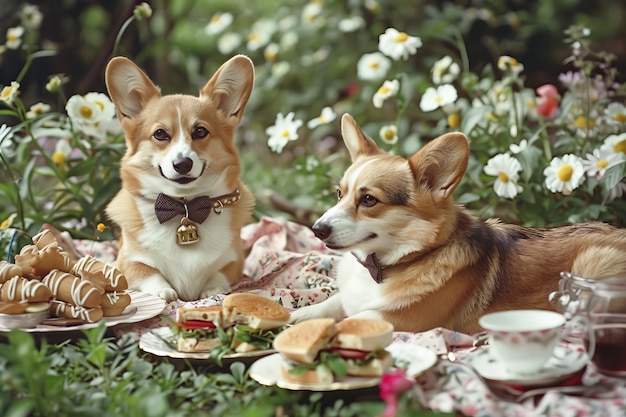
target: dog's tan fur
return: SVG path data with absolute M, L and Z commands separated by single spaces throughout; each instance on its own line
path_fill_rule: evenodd
M 293 313 L 292 322 L 318 316 L 344 317 L 356 315 L 382 318 L 392 322 L 397 330 L 420 332 L 439 326 L 468 333 L 479 332 L 478 318 L 488 312 L 512 309 L 555 309 L 548 295 L 557 289 L 561 271 L 568 271 L 581 276 L 593 278 L 626 273 L 626 231 L 596 221 L 553 228 L 529 228 L 492 221 L 483 221 L 453 201 L 452 194 L 464 175 L 469 155 L 469 146 L 466 137 L 459 133 L 446 134 L 432 141 L 415 154 L 406 159 L 383 152 L 360 129 L 350 115 L 343 115 L 342 133 L 353 162 L 339 185 L 340 198 L 337 204 L 320 218 L 313 227 L 314 231 L 331 248 L 347 252 L 339 266 L 337 280 L 340 293 L 319 304 L 302 308 Z M 383 281 L 377 285 L 356 258 L 364 260 L 369 253 L 376 253 L 383 265 Z
M 107 208 L 107 214 L 120 228 L 118 266 L 128 279 L 130 288 L 156 294 L 168 300 L 195 300 L 226 290 L 241 277 L 244 257 L 240 235 L 241 227 L 249 221 L 255 203 L 253 195 L 240 179 L 240 164 L 234 142 L 234 135 L 252 90 L 254 81 L 254 67 L 248 57 L 236 56 L 223 64 L 201 90 L 198 97 L 179 94 L 162 96 L 160 91 L 136 65 L 126 58 L 118 57 L 111 60 L 106 69 L 106 84 L 125 134 L 127 150 L 121 162 L 122 188 Z M 183 247 L 175 242 L 181 216 L 160 224 L 154 212 L 154 203 L 159 193 L 188 201 L 199 196 L 215 197 L 228 194 L 238 189 L 241 200 L 224 208 L 221 214 L 212 212 L 206 220 L 198 225 L 200 241 Z M 185 157 L 194 162 L 189 172 L 180 174 L 173 168 L 175 159 Z M 170 140 L 157 140 L 157 130 L 170 136 Z M 209 135 L 198 137 L 199 128 L 206 129 Z

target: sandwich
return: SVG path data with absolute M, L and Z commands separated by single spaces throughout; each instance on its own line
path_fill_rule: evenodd
M 344 379 L 348 376 L 373 377 L 380 377 L 394 364 L 391 355 L 385 349 L 393 340 L 393 325 L 383 320 L 367 319 L 347 319 L 337 323 L 333 318 L 318 318 L 304 321 L 284 330 L 275 338 L 273 346 L 282 356 L 280 375 L 285 381 L 306 384 L 325 384 Z
M 204 306 L 187 308 L 181 307 L 177 310 L 176 315 L 175 329 L 177 334 L 177 349 L 182 352 L 211 352 L 213 358 L 219 361 L 223 355 L 230 353 L 243 353 L 258 350 L 271 349 L 274 338 L 282 330 L 289 320 L 290 314 L 286 309 L 276 302 L 270 299 L 259 295 L 248 293 L 235 293 L 227 296 L 219 306 Z

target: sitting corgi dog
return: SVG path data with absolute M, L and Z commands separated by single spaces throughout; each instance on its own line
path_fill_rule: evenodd
M 240 55 L 226 61 L 200 91 L 198 97 L 179 94 L 162 96 L 157 86 L 131 61 L 122 57 L 114 57 L 106 67 L 106 84 L 125 134 L 127 150 L 121 162 L 120 172 L 122 188 L 106 208 L 107 215 L 120 229 L 119 252 L 116 264 L 128 279 L 130 288 L 160 296 L 166 300 L 195 300 L 226 291 L 241 277 L 244 258 L 240 230 L 249 220 L 255 204 L 254 197 L 240 179 L 240 164 L 234 144 L 234 132 L 240 121 L 254 85 L 254 68 L 250 58 Z
M 453 201 L 452 196 L 467 168 L 469 152 L 468 140 L 462 133 L 449 133 L 433 140 L 408 159 L 388 154 L 377 147 L 374 141 L 363 133 L 352 117 L 346 114 L 342 119 L 342 135 L 352 161 L 338 187 L 338 202 L 315 222 L 312 230 L 329 248 L 346 252 L 336 268 L 338 292 L 320 303 L 298 309 L 292 313 L 291 321 L 296 322 L 315 317 L 332 317 L 339 320 L 347 316 L 381 318 L 392 323 L 397 331 L 419 332 L 439 327 L 470 333 L 479 332 L 478 318 L 489 312 L 512 309 L 554 309 L 548 294 L 557 290 L 561 271 L 568 271 L 584 277 L 595 278 L 617 274 L 626 275 L 626 231 L 596 221 L 553 228 L 529 228 L 481 220 Z

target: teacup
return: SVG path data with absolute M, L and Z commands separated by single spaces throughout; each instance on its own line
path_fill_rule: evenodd
M 530 374 L 539 371 L 548 361 L 552 356 L 558 343 L 561 339 L 566 320 L 563 314 L 551 311 L 526 309 L 527 310 L 512 310 L 490 313 L 483 316 L 479 319 L 479 324 L 488 334 L 490 352 L 508 371 L 519 374 Z

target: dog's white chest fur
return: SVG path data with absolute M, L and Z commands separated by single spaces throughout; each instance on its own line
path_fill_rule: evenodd
M 371 276 L 368 270 L 362 265 L 358 261 L 350 252 L 342 256 L 337 268 L 337 285 L 339 289 L 338 295 L 341 299 L 344 310 L 348 316 L 352 316 L 364 311 L 371 310 L 379 310 L 385 305 L 381 289 L 381 284 L 377 283 Z

